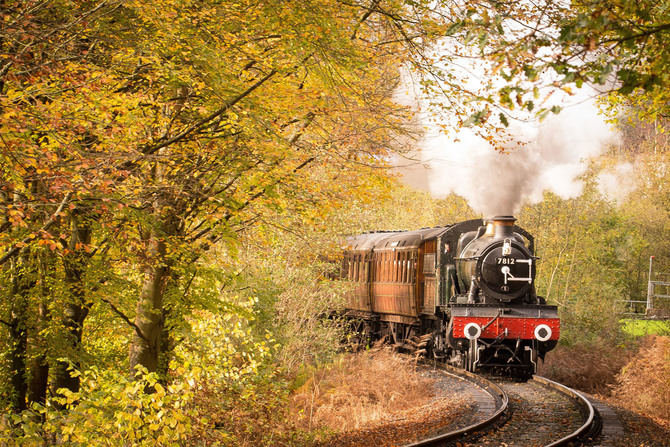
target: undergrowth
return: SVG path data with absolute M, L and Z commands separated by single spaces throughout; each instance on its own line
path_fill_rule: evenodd
M 670 426 L 670 341 L 670 337 L 657 335 L 645 337 L 623 345 L 614 345 L 604 340 L 567 346 L 559 346 L 548 354 L 546 363 L 540 365 L 538 373 L 574 388 L 606 398 L 628 409 L 649 417 L 666 426 Z
M 636 348 L 633 344 L 629 345 L 613 345 L 609 340 L 598 339 L 588 342 L 582 342 L 568 346 L 560 345 L 548 353 L 544 362 L 539 363 L 538 374 L 580 390 L 594 394 L 608 395 L 616 382 L 616 376 L 634 354 Z
M 612 394 L 616 400 L 631 409 L 652 418 L 666 426 L 670 426 L 670 337 L 664 336 L 653 336 L 639 352 L 621 371 L 617 377 L 617 385 Z
M 407 408 L 424 405 L 434 397 L 433 385 L 435 380 L 418 375 L 416 363 L 409 358 L 395 353 L 389 348 L 376 348 L 367 352 L 345 355 L 329 367 L 312 371 L 305 382 L 294 393 L 292 399 L 294 412 L 298 415 L 306 429 L 325 427 L 334 431 L 358 429 L 382 421 L 392 420 L 395 414 Z

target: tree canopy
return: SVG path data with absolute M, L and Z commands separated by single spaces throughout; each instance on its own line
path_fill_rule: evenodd
M 444 1 L 441 6 L 452 22 L 444 33 L 450 37 L 450 53 L 457 57 L 477 58 L 486 62 L 482 79 L 483 87 L 477 96 L 482 105 L 469 124 L 483 124 L 497 107 L 500 111 L 495 122 L 506 126 L 510 110 L 522 110 L 543 116 L 548 112 L 557 112 L 561 109 L 544 102 L 554 90 L 560 88 L 572 95 L 574 87 L 580 88 L 586 84 L 593 86 L 602 94 L 612 94 L 611 100 L 623 97 L 646 102 L 645 114 L 650 117 L 667 114 L 670 56 L 667 43 L 670 30 L 670 19 L 667 1 L 575 1 L 567 2 L 548 0 L 525 2 L 487 0 L 474 2 Z

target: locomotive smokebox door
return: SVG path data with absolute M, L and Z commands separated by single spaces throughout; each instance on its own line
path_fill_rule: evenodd
M 477 290 L 481 290 L 485 297 L 503 302 L 508 302 L 532 294 L 532 285 L 535 274 L 534 258 L 529 248 L 526 247 L 522 236 L 514 231 L 515 218 L 511 216 L 497 216 L 487 222 L 485 227 L 472 237 L 456 259 L 460 277 L 463 284 L 476 284 Z
M 490 292 L 492 296 L 505 301 L 527 294 L 532 283 L 534 267 L 533 259 L 524 247 L 515 242 L 509 241 L 509 249 L 508 254 L 504 256 L 507 240 L 502 244 L 495 244 L 480 257 L 481 267 L 481 277 L 480 286 Z M 504 295 L 500 296 L 501 291 Z

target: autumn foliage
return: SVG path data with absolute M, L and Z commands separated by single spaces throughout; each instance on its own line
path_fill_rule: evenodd
M 670 425 L 670 403 L 667 398 L 670 393 L 670 338 L 666 336 L 655 336 L 650 339 L 647 344 L 621 371 L 617 378 L 617 383 L 612 396 L 627 407 L 658 420 L 667 426 Z
M 221 1 L 13 0 L 0 2 L 0 321 L 3 341 L 0 398 L 3 411 L 3 437 L 21 442 L 59 443 L 60 428 L 72 443 L 99 436 L 118 444 L 138 442 L 168 444 L 185 441 L 201 420 L 199 413 L 180 414 L 200 385 L 226 396 L 240 395 L 261 406 L 258 390 L 274 376 L 269 347 L 277 311 L 274 305 L 288 285 L 276 278 L 276 287 L 262 288 L 246 275 L 239 249 L 269 250 L 282 232 L 308 233 L 345 202 L 369 198 L 369 187 L 383 185 L 389 177 L 383 169 L 391 152 L 402 152 L 416 134 L 412 109 L 393 100 L 403 64 L 421 60 L 440 20 L 426 4 L 347 2 Z M 241 339 L 216 347 L 200 361 L 219 367 L 214 377 L 203 376 L 183 349 L 208 343 L 199 334 L 204 315 L 224 316 L 217 329 L 228 336 L 247 330 L 251 348 Z M 243 389 L 230 389 L 232 367 L 249 380 Z M 227 442 L 234 444 L 237 432 L 222 421 L 213 421 L 229 428 Z M 321 277 L 316 284 L 305 284 L 304 290 L 318 290 Z M 311 265 L 312 259 L 300 259 L 298 268 Z M 114 432 L 115 420 L 129 429 Z M 132 400 L 147 403 L 140 408 L 127 405 Z M 279 265 L 288 261 L 280 256 L 270 258 Z M 106 404 L 118 393 L 118 406 Z M 283 342 L 290 336 L 277 331 Z M 291 321 L 316 321 L 311 317 Z M 287 302 L 283 309 L 297 309 Z

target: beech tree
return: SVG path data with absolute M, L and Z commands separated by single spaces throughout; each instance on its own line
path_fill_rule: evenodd
M 50 370 L 52 387 L 78 391 L 79 379 L 69 371 L 81 365 L 85 321 L 93 305 L 102 301 L 134 334 L 129 349 L 129 368 L 140 365 L 153 372 L 159 368 L 161 351 L 170 346 L 169 321 L 180 322 L 190 307 L 183 304 L 191 281 L 202 255 L 218 243 L 232 247 L 239 233 L 284 211 L 309 218 L 349 196 L 362 193 L 374 166 L 383 166 L 389 150 L 402 150 L 401 139 L 414 134 L 411 110 L 392 101 L 400 78 L 399 66 L 416 61 L 417 68 L 442 18 L 431 14 L 428 3 L 382 2 L 237 2 L 39 1 L 24 2 L 6 1 L 0 6 L 3 16 L 1 33 L 2 193 L 3 216 L 0 257 L 6 301 L 2 302 L 11 339 L 16 410 L 26 407 L 25 385 L 32 378 L 43 385 Z M 113 286 L 124 277 L 137 284 L 138 295 L 135 307 L 120 299 Z M 56 286 L 37 294 L 41 278 L 50 278 Z M 28 355 L 47 368 L 27 370 Z M 44 385 L 34 398 L 44 401 Z M 30 354 L 39 347 L 41 355 Z

